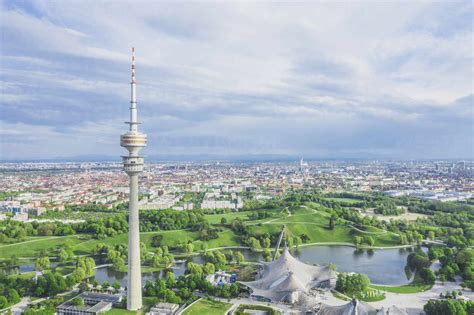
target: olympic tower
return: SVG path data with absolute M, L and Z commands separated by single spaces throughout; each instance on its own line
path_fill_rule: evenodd
M 138 196 L 138 176 L 143 171 L 144 163 L 144 158 L 138 155 L 140 150 L 147 145 L 147 135 L 138 131 L 136 95 L 135 62 L 135 51 L 132 47 L 132 70 L 131 91 L 130 114 L 130 121 L 125 123 L 129 124 L 129 130 L 120 137 L 121 146 L 126 148 L 129 152 L 129 156 L 123 156 L 123 165 L 124 171 L 129 175 L 129 225 L 128 248 L 128 274 L 127 307 L 128 310 L 139 310 L 142 306 L 141 264 L 140 257 L 139 217 Z

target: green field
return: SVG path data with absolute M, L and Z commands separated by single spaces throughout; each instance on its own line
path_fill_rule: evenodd
M 73 235 L 75 236 L 55 237 L 45 237 L 14 244 L 8 245 L 0 245 L 0 258 L 9 258 L 14 255 L 18 257 L 35 257 L 37 253 L 43 250 L 51 253 L 58 248 L 62 247 L 66 242 L 70 242 L 75 245 L 79 244 L 86 241 L 88 237 Z
M 342 198 L 330 197 L 326 197 L 325 200 L 337 202 L 341 203 L 352 204 L 356 204 L 362 202 L 363 200 L 356 199 L 352 198 Z
M 174 247 L 181 243 L 186 243 L 189 241 L 193 241 L 197 239 L 198 233 L 196 232 L 185 230 L 176 230 L 172 231 L 148 232 L 140 233 L 141 242 L 145 243 L 147 247 L 151 249 L 152 247 L 151 241 L 153 236 L 158 235 L 163 235 L 162 245 L 166 245 L 170 247 Z M 91 240 L 87 242 L 81 243 L 74 247 L 75 254 L 91 254 L 96 245 L 102 243 L 112 246 L 128 243 L 128 233 L 124 233 L 116 236 L 104 239 L 98 240 Z
M 110 315 L 128 315 L 137 314 L 137 312 L 135 311 L 131 311 L 124 309 L 122 309 L 114 308 L 109 311 L 103 314 Z
M 114 308 L 103 314 L 110 315 L 125 315 L 140 314 L 144 314 L 149 311 L 149 309 L 157 303 L 157 298 L 151 297 L 144 297 L 143 300 L 143 308 L 139 311 L 131 311 L 124 309 Z
M 425 291 L 431 289 L 432 285 L 420 284 L 410 284 L 399 286 L 387 286 L 377 285 L 371 284 L 370 286 L 371 288 L 393 293 L 399 293 L 406 294 L 417 293 Z
M 249 220 L 248 216 L 252 213 L 247 211 L 246 211 L 244 212 L 231 212 L 223 214 L 213 214 L 205 215 L 205 219 L 211 224 L 220 224 L 222 218 L 226 218 L 228 225 L 233 220 L 236 218 L 240 218 L 244 221 Z
M 230 304 L 217 301 L 213 301 L 206 299 L 201 299 L 193 304 L 185 310 L 182 314 L 185 315 L 204 315 L 202 314 L 211 315 L 224 315 L 231 306 Z

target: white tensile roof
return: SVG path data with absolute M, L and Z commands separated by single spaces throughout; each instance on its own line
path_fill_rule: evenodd
M 320 315 L 374 315 L 379 314 L 375 308 L 365 302 L 361 302 L 354 298 L 353 300 L 346 304 L 338 306 L 331 306 L 323 304 L 320 310 L 317 314 Z
M 264 264 L 261 278 L 255 281 L 242 283 L 253 290 L 252 295 L 264 297 L 274 301 L 284 301 L 293 300 L 293 294 L 306 293 L 312 288 L 325 281 L 331 280 L 335 277 L 334 272 L 328 267 L 314 266 L 303 263 L 292 256 L 286 247 L 285 247 L 280 257 L 272 262 Z

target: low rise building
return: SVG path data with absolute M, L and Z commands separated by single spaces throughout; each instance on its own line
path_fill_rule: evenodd
M 172 315 L 177 314 L 179 308 L 179 304 L 170 303 L 160 302 L 155 305 L 155 306 L 151 308 L 149 312 L 146 313 L 146 315 Z
M 119 306 L 122 300 L 122 295 L 118 294 L 95 293 L 91 292 L 85 292 L 80 295 L 70 300 L 65 302 L 57 307 L 56 310 L 58 315 L 95 315 L 100 314 L 106 312 L 110 310 L 115 306 Z M 75 305 L 74 300 L 79 298 L 82 299 L 85 305 L 81 306 Z

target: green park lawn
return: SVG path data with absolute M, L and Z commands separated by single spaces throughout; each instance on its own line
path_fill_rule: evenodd
M 213 214 L 205 215 L 205 219 L 211 224 L 221 224 L 221 220 L 222 218 L 226 218 L 228 224 L 230 224 L 234 219 L 239 218 L 245 221 L 249 220 L 248 216 L 252 213 L 251 212 L 245 211 L 241 212 L 232 212 L 221 214 Z
M 356 204 L 362 202 L 363 200 L 356 199 L 352 198 L 340 198 L 330 197 L 326 197 L 325 200 L 333 201 L 342 203 L 351 204 Z
M 423 283 L 422 279 L 420 278 L 418 274 L 415 274 L 415 276 L 412 282 L 408 284 L 399 286 L 387 286 L 371 284 L 370 287 L 374 289 L 377 289 L 383 291 L 395 293 L 409 294 L 413 293 L 417 293 L 421 292 L 426 291 L 432 288 L 432 285 Z
M 431 289 L 432 285 L 422 284 L 410 284 L 399 286 L 387 286 L 377 285 L 371 284 L 370 286 L 371 288 L 393 293 L 399 293 L 406 294 L 417 293 L 425 291 Z
M 185 315 L 200 315 L 204 314 L 209 315 L 224 315 L 225 313 L 231 306 L 230 304 L 217 301 L 213 301 L 206 299 L 201 299 L 186 309 L 182 314 Z
M 170 247 L 174 247 L 180 243 L 186 243 L 189 241 L 193 241 L 197 239 L 198 233 L 193 231 L 185 230 L 174 230 L 172 231 L 148 232 L 144 232 L 140 233 L 141 242 L 145 243 L 147 247 L 151 249 L 153 248 L 151 243 L 153 236 L 158 235 L 163 235 L 162 245 L 166 245 Z M 78 254 L 91 254 L 97 244 L 103 243 L 108 245 L 113 246 L 121 244 L 128 244 L 128 233 L 123 233 L 113 237 L 109 237 L 105 239 L 97 240 L 91 240 L 87 242 L 81 243 L 74 247 L 74 251 Z
M 103 314 L 110 315 L 128 315 L 137 314 L 137 312 L 135 311 L 131 311 L 124 309 L 122 309 L 114 308 L 109 311 Z
M 143 308 L 139 311 L 131 311 L 124 309 L 114 308 L 103 314 L 108 315 L 121 315 L 144 314 L 149 311 L 149 309 L 157 303 L 157 298 L 149 297 L 144 297 L 143 300 Z
M 238 237 L 232 230 L 228 229 L 218 232 L 219 237 L 218 238 L 207 241 L 208 248 L 210 249 L 219 247 L 234 246 L 242 246 L 239 241 Z M 203 242 L 199 240 L 197 240 L 193 242 L 193 243 L 195 247 L 195 250 L 201 250 Z
M 380 234 L 383 230 L 375 228 L 368 228 L 366 233 L 360 232 L 347 225 L 337 224 L 333 230 L 328 229 L 329 219 L 324 212 L 312 212 L 314 210 L 306 209 L 312 213 L 304 213 L 305 211 L 301 210 L 294 215 L 287 217 L 274 220 L 269 224 L 264 224 L 252 227 L 256 232 L 265 233 L 276 233 L 281 230 L 281 225 L 285 224 L 290 233 L 297 235 L 306 234 L 310 239 L 307 243 L 353 243 L 353 236 L 372 236 L 375 241 L 375 246 L 394 246 L 399 245 L 398 238 L 391 233 Z
M 48 237 L 38 238 L 31 240 L 9 245 L 0 245 L 0 258 L 9 258 L 14 255 L 18 257 L 35 257 L 37 253 L 43 250 L 48 252 L 52 252 L 58 248 L 62 247 L 67 242 L 71 242 L 71 244 L 76 245 L 82 242 L 86 242 L 84 236 L 78 236 L 74 236 L 56 237 Z

